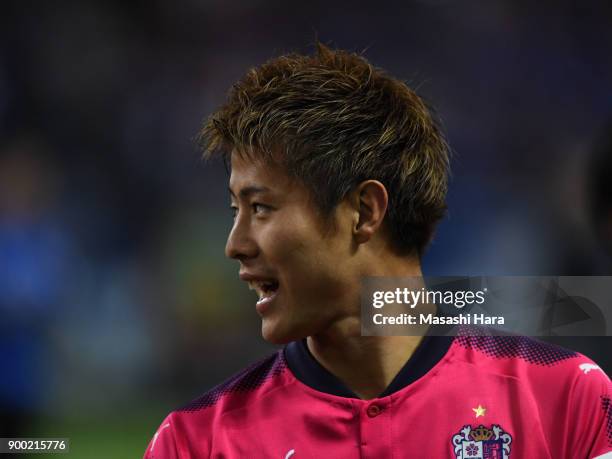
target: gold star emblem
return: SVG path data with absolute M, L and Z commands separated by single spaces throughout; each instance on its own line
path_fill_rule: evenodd
M 486 414 L 486 408 L 483 407 L 479 404 L 477 408 L 472 408 L 472 409 L 475 413 L 476 418 L 483 416 Z

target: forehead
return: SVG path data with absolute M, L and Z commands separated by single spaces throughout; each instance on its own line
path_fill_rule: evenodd
M 296 185 L 296 180 L 291 177 L 283 166 L 277 163 L 256 158 L 252 158 L 232 152 L 231 157 L 231 173 L 229 182 L 230 190 L 236 194 L 243 188 L 248 187 L 266 188 L 270 191 L 283 192 L 294 191 L 301 186 Z

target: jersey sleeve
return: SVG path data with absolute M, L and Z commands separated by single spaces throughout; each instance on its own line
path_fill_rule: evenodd
M 177 449 L 173 421 L 173 414 L 169 414 L 156 431 L 147 448 L 143 457 L 143 459 L 179 459 L 179 454 Z
M 570 419 L 568 436 L 569 444 L 569 451 L 573 453 L 571 457 L 590 459 L 612 459 L 612 384 L 608 376 L 598 367 L 594 364 L 586 364 L 585 371 L 581 372 L 576 379 L 571 395 L 569 406 L 569 413 Z

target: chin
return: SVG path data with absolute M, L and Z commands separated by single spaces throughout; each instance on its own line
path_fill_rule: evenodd
M 300 336 L 293 330 L 287 329 L 280 326 L 276 323 L 272 323 L 268 320 L 264 319 L 262 322 L 262 338 L 271 344 L 278 345 L 283 345 L 299 339 L 304 338 L 304 336 Z

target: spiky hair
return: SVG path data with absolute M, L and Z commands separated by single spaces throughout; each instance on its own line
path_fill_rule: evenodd
M 227 159 L 232 152 L 282 164 L 290 175 L 300 180 L 310 191 L 320 211 L 328 217 L 346 194 L 364 180 L 377 179 L 388 189 L 389 201 L 385 222 L 391 234 L 393 246 L 402 254 L 416 253 L 420 256 L 432 237 L 436 223 L 444 216 L 449 162 L 449 149 L 437 122 L 423 100 L 403 82 L 374 67 L 363 56 L 340 50 L 333 50 L 319 43 L 313 56 L 289 54 L 275 58 L 258 67 L 250 69 L 231 89 L 226 102 L 206 120 L 199 137 L 206 159 L 220 152 Z

